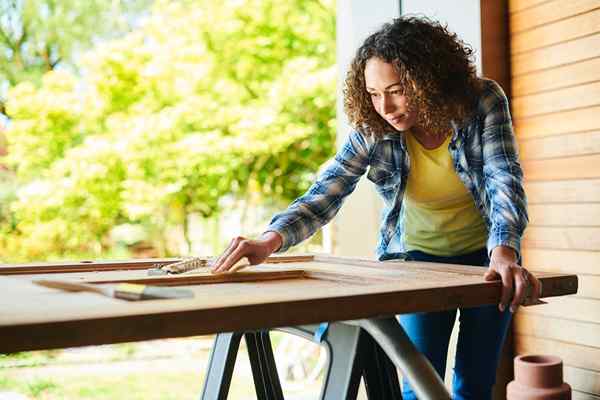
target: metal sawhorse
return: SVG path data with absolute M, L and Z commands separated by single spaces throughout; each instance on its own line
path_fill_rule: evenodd
M 420 399 L 449 400 L 450 396 L 436 372 L 423 355 L 418 352 L 395 318 L 386 318 L 330 323 L 326 335 L 321 342 L 328 351 L 329 359 L 320 396 L 320 400 L 356 399 L 361 377 L 364 378 L 366 392 L 369 399 L 386 400 L 402 399 L 396 367 L 400 369 L 405 377 L 410 380 L 413 387 Z M 217 335 L 210 359 L 201 400 L 226 400 L 241 339 L 245 338 L 258 400 L 283 400 L 284 398 L 275 363 L 268 329 L 248 332 L 222 333 Z M 298 327 L 278 329 L 313 341 L 320 325 L 308 325 Z

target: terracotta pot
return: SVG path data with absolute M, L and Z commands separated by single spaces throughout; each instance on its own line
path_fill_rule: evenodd
M 507 389 L 507 400 L 571 400 L 571 389 L 569 385 L 563 382 L 563 369 L 562 360 L 556 356 L 538 355 L 522 355 L 514 358 L 514 367 L 515 379 L 508 384 Z

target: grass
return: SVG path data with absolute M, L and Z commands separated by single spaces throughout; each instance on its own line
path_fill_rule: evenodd
M 204 377 L 189 373 L 181 375 L 176 373 L 167 374 L 161 373 L 136 373 L 116 376 L 63 377 L 57 376 L 50 379 L 34 379 L 30 381 L 24 381 L 14 378 L 0 378 L 0 389 L 21 393 L 32 399 L 48 400 L 71 399 L 79 399 L 100 400 L 110 399 L 153 400 L 198 399 Z
M 57 351 L 41 351 L 0 356 L 0 399 L 2 392 L 15 392 L 26 396 L 31 400 L 68 400 L 75 399 L 98 400 L 118 399 L 137 400 L 197 400 L 201 394 L 212 338 L 204 338 L 204 345 L 196 346 L 202 338 L 144 342 Z M 233 400 L 243 400 L 256 398 L 246 350 L 242 344 L 238 355 L 228 399 Z M 303 390 L 286 393 L 286 399 L 309 399 L 318 397 L 318 387 L 310 387 L 307 394 Z M 274 335 L 273 342 L 278 343 L 280 338 Z
M 144 372 L 124 374 L 89 376 L 53 376 L 49 378 L 24 378 L 11 374 L 7 376 L 0 376 L 0 391 L 12 391 L 23 394 L 31 399 L 40 400 L 85 399 L 92 400 L 121 399 L 136 400 L 175 400 L 198 399 L 201 393 L 204 375 L 200 373 L 187 372 L 183 373 L 171 372 L 173 373 L 153 372 Z M 235 382 L 235 376 L 230 393 L 230 399 L 246 399 L 255 397 L 251 381 Z
M 5 376 L 0 376 L 0 391 L 8 391 L 20 393 L 35 399 L 46 399 L 47 394 L 55 392 L 59 387 L 54 381 L 46 379 L 36 379 L 29 381 L 22 381 L 9 378 Z

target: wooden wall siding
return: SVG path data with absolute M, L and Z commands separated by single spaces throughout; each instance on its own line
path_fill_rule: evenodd
M 592 83 L 582 84 L 565 88 L 520 96 L 514 96 L 512 103 L 513 112 L 517 114 L 520 118 L 524 118 L 542 114 L 549 114 L 569 110 L 588 107 L 600 104 L 600 80 Z M 600 70 L 597 70 L 598 77 L 600 77 Z
M 534 73 L 523 75 L 513 84 L 513 96 L 522 96 L 528 94 L 537 93 L 560 88 L 573 86 L 597 81 L 600 68 L 600 58 L 593 58 L 591 59 L 578 62 L 545 70 L 541 70 Z
M 512 110 L 525 178 L 525 189 L 528 195 L 530 220 L 523 242 L 523 264 L 533 270 L 578 273 L 580 281 L 577 295 L 559 299 L 549 299 L 547 306 L 523 309 L 516 315 L 513 329 L 515 352 L 555 354 L 563 359 L 565 380 L 574 388 L 573 399 L 600 399 L 600 0 L 510 0 L 509 7 Z
M 508 0 L 481 0 L 480 5 L 481 42 L 481 62 L 483 75 L 494 80 L 499 83 L 509 97 L 511 97 L 510 68 L 509 30 L 508 25 L 509 18 L 508 11 Z M 510 331 L 505 341 L 496 375 L 496 382 L 493 392 L 493 400 L 506 399 L 506 385 L 513 379 L 514 373 L 513 368 L 514 350 L 513 335 Z M 448 365 L 447 371 L 451 371 L 453 365 Z
M 569 110 L 556 113 L 540 115 L 532 117 L 522 118 L 518 115 L 513 114 L 514 124 L 520 139 L 536 137 L 542 137 L 567 133 L 590 131 L 598 128 L 598 118 L 600 115 L 600 106 L 594 106 L 581 109 Z
M 600 179 L 589 179 L 587 180 L 549 181 L 525 181 L 525 187 L 528 197 L 528 204 L 533 205 L 543 203 L 549 204 L 556 203 L 593 203 L 600 202 Z
M 591 155 L 600 153 L 600 130 L 571 133 L 566 133 L 561 135 L 537 138 L 522 141 L 520 148 L 520 154 L 523 159 L 534 160 L 539 160 L 551 158 L 568 157 L 582 155 Z
M 537 2 L 542 4 L 536 7 L 530 7 L 535 4 L 525 5 L 526 1 L 513 1 L 511 4 L 511 11 L 512 15 L 510 27 L 510 32 L 514 34 L 528 30 L 564 19 L 565 15 L 570 16 L 578 15 L 598 8 L 598 0 L 571 0 L 569 1 L 563 1 L 558 7 L 550 2 Z
M 558 67 L 570 63 L 579 62 L 600 56 L 600 34 L 595 34 L 575 40 L 564 42 L 560 42 L 554 45 L 538 48 L 522 53 L 513 54 L 511 57 L 512 69 L 513 73 L 522 74 L 548 68 Z
M 594 154 L 592 155 L 586 155 L 546 159 L 540 160 L 523 160 L 523 167 L 526 178 L 531 181 L 548 180 L 575 179 L 596 178 L 600 178 L 600 154 Z
M 480 10 L 481 36 L 482 43 L 481 50 L 481 61 L 483 74 L 487 77 L 493 79 L 500 84 L 510 98 L 510 70 L 508 60 L 510 59 L 509 46 L 508 11 L 507 0 L 500 0 L 488 1 L 484 0 L 480 2 Z
M 534 27 L 517 32 L 511 32 L 511 54 L 520 54 L 531 50 L 535 50 L 539 48 L 566 42 L 579 38 L 591 35 L 597 32 L 597 27 L 600 22 L 600 9 L 594 9 L 585 13 Z M 542 7 L 551 7 L 559 11 L 561 7 L 552 6 L 547 3 L 542 5 Z

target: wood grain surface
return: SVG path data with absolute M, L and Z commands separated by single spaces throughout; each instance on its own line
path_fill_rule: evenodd
M 84 271 L 79 263 L 54 265 L 0 266 L 0 353 L 196 335 L 232 331 L 289 326 L 326 321 L 347 320 L 421 311 L 431 311 L 499 303 L 501 283 L 483 281 L 484 267 L 414 262 L 380 262 L 369 260 L 313 255 L 307 256 L 270 258 L 266 263 L 234 274 L 225 275 L 147 276 L 146 271 L 152 263 L 146 260 L 115 263 L 92 262 Z M 101 284 L 119 282 L 127 282 L 185 287 L 194 291 L 194 299 L 156 300 L 132 302 L 104 297 L 94 293 L 71 293 L 39 286 L 31 282 L 37 279 L 56 279 Z M 573 275 L 541 272 L 536 275 L 542 280 L 544 297 L 567 295 L 577 292 L 577 277 Z

